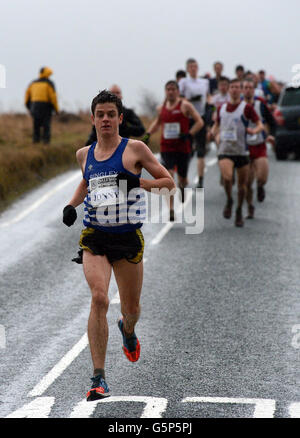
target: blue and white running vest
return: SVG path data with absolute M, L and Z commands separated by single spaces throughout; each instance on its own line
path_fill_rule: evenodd
M 94 152 L 97 142 L 94 142 L 89 149 L 84 173 L 84 177 L 88 186 L 88 193 L 84 201 L 84 217 L 83 224 L 87 227 L 89 227 L 112 233 L 120 233 L 133 231 L 142 227 L 142 223 L 146 215 L 146 206 L 144 190 L 139 188 L 132 190 L 128 196 L 128 200 L 122 198 L 122 193 L 117 186 L 116 179 L 118 173 L 123 172 L 133 175 L 134 174 L 124 168 L 122 161 L 123 154 L 128 142 L 128 138 L 122 138 L 121 142 L 110 158 L 102 161 L 95 160 Z M 140 178 L 141 174 L 136 175 Z

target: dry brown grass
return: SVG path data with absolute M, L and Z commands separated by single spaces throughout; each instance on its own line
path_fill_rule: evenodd
M 51 130 L 52 136 L 50 145 L 32 144 L 32 120 L 28 114 L 0 114 L 0 211 L 7 207 L 12 201 L 27 191 L 37 186 L 41 183 L 58 174 L 77 166 L 75 154 L 78 149 L 84 146 L 91 128 L 90 114 L 82 112 L 78 114 L 63 115 L 53 117 Z M 155 134 L 151 138 L 149 146 L 155 153 L 159 151 L 159 134 Z M 145 127 L 149 127 L 151 120 L 146 117 L 142 117 Z

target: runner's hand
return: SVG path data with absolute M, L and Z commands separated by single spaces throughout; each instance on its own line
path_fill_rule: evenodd
M 134 175 L 128 174 L 124 172 L 120 172 L 117 176 L 117 184 L 119 188 L 122 181 L 126 181 L 127 183 L 127 193 L 129 193 L 132 189 L 140 187 L 140 178 Z
M 271 135 L 269 135 L 266 140 L 267 143 L 271 143 L 274 147 L 275 143 L 275 137 Z
M 68 205 L 64 208 L 63 213 L 63 223 L 69 227 L 73 225 L 77 218 L 77 215 L 76 210 L 72 205 Z

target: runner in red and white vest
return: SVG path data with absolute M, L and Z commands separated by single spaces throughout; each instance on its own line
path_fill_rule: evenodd
M 175 169 L 177 171 L 179 187 L 181 192 L 181 199 L 184 203 L 184 189 L 188 184 L 188 180 L 187 176 L 191 150 L 191 145 L 194 135 L 202 129 L 204 125 L 204 121 L 191 103 L 186 100 L 181 98 L 179 94 L 179 87 L 177 81 L 171 80 L 166 83 L 165 88 L 165 102 L 158 109 L 158 115 L 147 131 L 148 141 L 151 134 L 155 132 L 161 127 L 161 136 L 160 147 L 162 163 L 174 178 Z M 170 220 L 174 222 L 174 197 L 170 196 Z M 190 129 L 190 118 L 194 123 Z
M 236 227 L 242 227 L 244 224 L 242 212 L 242 207 L 247 191 L 247 187 L 249 167 L 249 154 L 246 142 L 246 134 L 254 135 L 259 133 L 264 130 L 263 125 L 253 107 L 245 102 L 241 100 L 241 82 L 237 79 L 233 79 L 230 83 L 229 90 L 230 98 L 230 102 L 223 105 L 218 111 L 217 120 L 211 132 L 214 138 L 220 133 L 220 142 L 218 146 L 218 155 L 219 165 L 224 184 L 224 189 L 227 197 L 227 201 L 222 215 L 227 219 L 231 218 L 233 201 L 232 196 L 232 180 L 234 167 L 237 171 L 238 183 L 238 196 L 235 223 Z M 248 127 L 250 121 L 255 127 Z
M 253 107 L 264 125 L 268 124 L 271 135 L 267 135 L 266 130 L 254 135 L 247 135 L 246 139 L 249 150 L 250 162 L 250 167 L 248 185 L 247 201 L 248 205 L 248 218 L 250 219 L 254 218 L 254 214 L 255 208 L 253 204 L 253 191 L 252 186 L 255 179 L 257 180 L 257 199 L 259 202 L 263 202 L 265 198 L 265 189 L 264 187 L 267 182 L 269 173 L 269 167 L 266 142 L 274 144 L 275 138 L 276 122 L 268 107 L 267 103 L 263 98 L 255 97 L 255 84 L 253 80 L 248 79 L 243 82 L 243 94 L 245 102 Z M 253 127 L 250 122 L 250 127 Z

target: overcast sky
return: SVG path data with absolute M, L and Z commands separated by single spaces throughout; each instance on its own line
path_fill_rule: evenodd
M 253 0 L 249 1 L 235 0 L 186 0 L 182 1 L 172 0 L 149 1 L 143 0 L 11 0 L 1 3 L 0 32 L 1 49 L 0 62 L 6 69 L 6 89 L 0 89 L 0 110 L 23 110 L 24 92 L 29 82 L 37 77 L 40 66 L 49 66 L 55 71 L 51 78 L 56 84 L 60 108 L 70 110 L 89 107 L 91 100 L 100 89 L 107 88 L 113 83 L 119 84 L 123 91 L 124 104 L 139 111 L 142 90 L 147 89 L 160 101 L 163 96 L 163 88 L 166 81 L 173 78 L 177 69 L 184 68 L 187 57 L 194 57 L 199 61 L 201 75 L 212 70 L 213 61 L 220 60 L 225 64 L 225 74 L 233 76 L 235 66 L 241 63 L 248 69 L 256 70 L 263 68 L 278 79 L 290 82 L 292 65 L 300 64 L 300 11 L 299 0 Z

